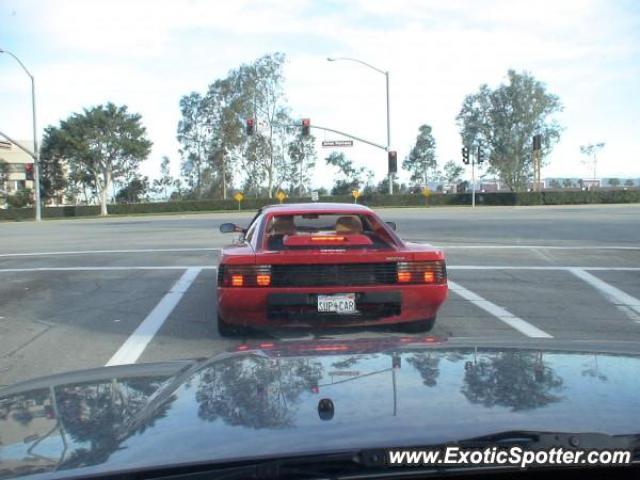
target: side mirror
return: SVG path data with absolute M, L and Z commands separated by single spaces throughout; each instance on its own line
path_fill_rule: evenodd
M 240 227 L 232 223 L 224 223 L 220 225 L 219 229 L 221 233 L 231 233 L 242 232 L 245 230 Z
M 396 231 L 397 227 L 397 224 L 395 222 L 389 221 L 388 222 L 384 222 L 393 230 Z

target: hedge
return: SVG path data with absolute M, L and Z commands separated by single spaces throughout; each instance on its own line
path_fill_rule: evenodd
M 488 206 L 543 205 L 619 203 L 640 203 L 640 189 L 620 190 L 564 191 L 524 192 L 520 193 L 504 192 L 476 193 L 476 204 Z M 174 201 L 168 202 L 108 205 L 109 214 L 133 214 L 210 211 L 237 211 L 239 205 L 233 200 L 202 200 L 200 201 Z M 360 196 L 358 203 L 373 207 L 416 207 L 425 206 L 425 198 L 419 194 L 386 195 L 375 194 Z M 63 206 L 43 208 L 43 218 L 63 218 L 99 215 L 99 206 Z M 429 206 L 461 205 L 471 205 L 471 193 L 447 194 L 435 193 L 428 200 Z M 0 220 L 12 220 L 16 221 L 34 219 L 34 208 L 10 208 L 0 210 Z M 277 203 L 277 200 L 261 198 L 247 198 L 242 203 L 242 211 L 252 211 L 269 204 Z M 353 203 L 353 198 L 349 195 L 320 197 L 321 202 L 330 202 Z M 310 202 L 310 198 L 288 198 L 285 203 Z

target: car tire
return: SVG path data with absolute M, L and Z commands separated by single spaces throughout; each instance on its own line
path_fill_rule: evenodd
M 422 333 L 429 332 L 433 327 L 437 317 L 433 317 L 429 319 L 412 322 L 401 323 L 397 325 L 398 329 L 402 332 L 407 333 Z
M 233 337 L 239 335 L 239 328 L 226 322 L 219 316 L 217 318 L 217 326 L 218 332 L 221 337 Z

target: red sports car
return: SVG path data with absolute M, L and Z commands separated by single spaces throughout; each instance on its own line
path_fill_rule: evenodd
M 386 223 L 373 211 L 361 205 L 309 203 L 274 205 L 261 208 L 246 229 L 230 223 L 221 224 L 220 231 L 224 233 L 237 232 L 241 234 L 240 243 L 223 249 L 218 272 L 218 329 L 222 336 L 237 334 L 250 328 L 287 327 L 333 327 L 386 325 L 393 324 L 403 331 L 412 332 L 429 331 L 434 324 L 437 312 L 448 293 L 445 258 L 442 251 L 428 245 L 404 242 L 396 235 L 394 223 Z

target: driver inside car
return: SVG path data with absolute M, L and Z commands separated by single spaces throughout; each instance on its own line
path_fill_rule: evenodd
M 336 234 L 349 235 L 363 234 L 363 228 L 361 220 L 356 216 L 343 216 L 338 218 L 336 222 L 335 228 Z
M 279 216 L 274 218 L 270 230 L 268 240 L 268 248 L 271 250 L 281 250 L 284 248 L 283 241 L 286 235 L 296 235 L 296 227 L 292 216 Z

